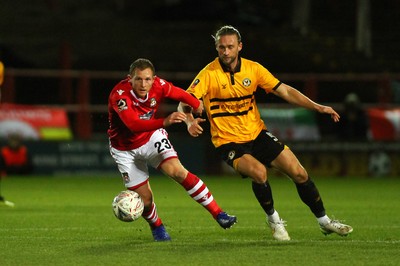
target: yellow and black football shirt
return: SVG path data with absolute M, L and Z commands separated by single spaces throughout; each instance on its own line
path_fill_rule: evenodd
M 224 68 L 217 58 L 202 69 L 198 74 L 187 91 L 203 101 L 211 127 L 211 135 L 214 146 L 218 147 L 224 144 L 232 142 L 237 143 L 244 143 L 254 140 L 262 130 L 267 128 L 260 116 L 255 99 L 255 93 L 258 87 L 262 88 L 268 93 L 277 88 L 282 83 L 277 79 L 264 67 L 260 64 L 256 62 L 242 58 L 240 58 L 237 67 L 233 73 Z

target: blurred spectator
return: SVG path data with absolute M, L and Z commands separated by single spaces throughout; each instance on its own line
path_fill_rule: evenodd
M 19 175 L 24 175 L 29 174 L 33 171 L 32 163 L 30 155 L 26 146 L 22 144 L 22 140 L 20 136 L 21 135 L 13 134 L 9 136 L 7 144 L 1 148 L 0 153 L 0 184 L 1 186 L 1 181 L 5 176 L 14 174 Z M 0 205 L 6 205 L 4 206 L 14 207 L 14 203 L 7 200 L 3 197 L 0 189 Z
M 22 142 L 22 137 L 18 134 L 10 134 L 7 144 L 1 148 L 0 155 L 0 177 L 11 175 L 26 175 L 32 173 L 33 167 L 31 157 L 29 152 L 26 146 Z
M 345 140 L 352 141 L 356 140 L 360 141 L 367 140 L 368 132 L 368 118 L 366 113 L 362 107 L 361 103 L 357 94 L 353 93 L 349 93 L 345 98 L 344 103 L 344 108 L 342 113 L 340 113 L 340 123 L 338 123 L 338 135 L 340 139 Z

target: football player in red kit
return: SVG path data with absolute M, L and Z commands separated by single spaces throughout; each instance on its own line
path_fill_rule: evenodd
M 147 59 L 139 58 L 131 64 L 128 77 L 117 84 L 110 93 L 108 105 L 109 119 L 109 127 L 108 132 L 110 143 L 110 152 L 115 161 L 123 179 L 126 188 L 136 192 L 142 197 L 145 207 L 142 216 L 149 224 L 155 241 L 167 241 L 171 239 L 158 215 L 149 181 L 148 165 L 160 170 L 181 185 L 193 199 L 206 208 L 223 229 L 227 229 L 236 223 L 236 217 L 226 214 L 219 206 L 203 181 L 195 175 L 184 168 L 168 138 L 168 134 L 164 128 L 176 123 L 181 123 L 187 118 L 183 112 L 173 112 L 165 118 L 156 118 L 155 114 L 162 100 L 166 98 L 184 102 L 192 107 L 194 113 L 200 113 L 204 110 L 201 102 L 182 89 L 175 86 L 171 83 L 156 76 L 153 64 Z

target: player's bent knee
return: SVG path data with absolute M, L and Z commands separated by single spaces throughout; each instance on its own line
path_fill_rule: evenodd
M 307 181 L 308 179 L 308 174 L 305 170 L 304 168 L 297 169 L 293 170 L 291 175 L 290 176 L 293 180 L 294 182 L 299 183 L 303 183 Z
M 180 162 L 178 159 L 170 159 L 172 160 L 168 160 L 161 165 L 160 168 L 162 172 L 170 177 L 176 181 L 180 183 L 185 179 L 188 173 L 188 172 Z
M 267 172 L 265 168 L 256 168 L 258 169 L 254 169 L 254 171 L 252 171 L 251 177 L 254 182 L 259 183 L 261 184 L 266 182 L 267 180 Z

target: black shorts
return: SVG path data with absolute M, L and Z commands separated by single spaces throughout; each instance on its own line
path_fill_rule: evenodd
M 233 168 L 233 162 L 236 158 L 240 158 L 245 154 L 250 154 L 262 163 L 268 167 L 271 167 L 271 163 L 284 149 L 285 145 L 280 142 L 276 137 L 266 130 L 262 130 L 255 140 L 245 143 L 230 143 L 222 145 L 216 149 L 221 158 Z

